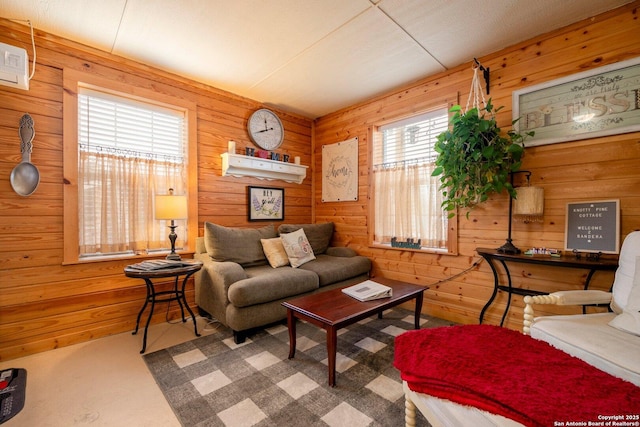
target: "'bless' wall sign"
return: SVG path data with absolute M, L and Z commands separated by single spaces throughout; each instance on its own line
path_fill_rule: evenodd
M 535 136 L 527 140 L 527 146 L 541 145 L 636 131 L 640 130 L 640 57 L 634 59 L 613 64 L 513 92 L 513 119 L 518 120 L 515 125 L 518 132 L 535 131 Z

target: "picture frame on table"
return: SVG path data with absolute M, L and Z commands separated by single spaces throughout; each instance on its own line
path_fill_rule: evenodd
M 592 253 L 617 254 L 620 252 L 620 203 L 619 199 L 608 200 L 586 201 L 567 203 L 565 226 L 565 251 L 574 251 Z
M 535 131 L 535 135 L 527 139 L 525 146 L 528 147 L 640 131 L 640 56 L 629 60 L 623 61 L 517 90 L 512 93 L 512 117 L 514 121 L 514 130 L 520 133 Z
M 248 186 L 248 200 L 247 204 L 249 221 L 273 221 L 284 220 L 284 210 L 285 206 L 284 189 L 285 188 Z

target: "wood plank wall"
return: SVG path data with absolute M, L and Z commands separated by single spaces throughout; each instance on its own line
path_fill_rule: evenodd
M 374 274 L 428 286 L 424 311 L 430 314 L 466 324 L 477 323 L 480 311 L 493 291 L 493 275 L 485 262 L 456 278 L 448 279 L 470 268 L 479 258 L 474 250 L 478 247 L 498 247 L 506 240 L 508 219 L 508 200 L 506 193 L 494 197 L 473 211 L 467 220 L 462 214 L 458 222 L 458 256 L 449 256 L 369 247 L 368 241 L 370 185 L 368 128 L 377 124 L 445 103 L 458 102 L 465 106 L 473 73 L 470 62 L 376 98 L 316 119 L 314 136 L 315 188 L 315 221 L 336 221 L 338 244 L 349 246 L 374 260 Z M 621 237 L 640 226 L 640 132 L 621 135 L 527 148 L 523 168 L 532 171 L 532 183 L 545 189 L 544 223 L 513 223 L 513 240 L 519 248 L 540 247 L 563 248 L 566 202 L 603 199 L 621 199 Z M 616 62 L 640 56 L 640 36 L 639 1 L 624 7 L 480 58 L 480 62 L 491 70 L 491 95 L 494 105 L 505 107 L 497 118 L 504 131 L 511 127 L 511 94 L 515 90 Z M 321 203 L 322 186 L 321 163 L 323 145 L 338 142 L 359 136 L 359 198 L 357 202 Z M 548 291 L 583 288 L 587 271 L 544 267 L 524 264 L 510 264 L 515 286 Z M 520 329 L 522 324 L 523 298 L 515 296 L 506 324 L 509 328 Z M 506 302 L 505 295 L 501 293 L 485 316 L 486 323 L 499 324 Z M 614 274 L 600 272 L 593 277 L 593 288 L 609 289 Z M 576 312 L 574 308 L 557 312 Z
M 205 220 L 229 226 L 257 226 L 246 219 L 246 186 L 263 184 L 286 188 L 286 223 L 335 221 L 337 230 L 334 243 L 351 247 L 374 260 L 375 274 L 429 285 L 465 270 L 476 260 L 475 247 L 500 245 L 506 234 L 506 196 L 497 196 L 459 223 L 459 256 L 437 256 L 406 251 L 372 249 L 368 245 L 368 174 L 367 129 L 376 122 L 423 109 L 434 103 L 466 100 L 471 76 L 469 63 L 388 94 L 320 118 L 317 122 L 280 111 L 286 130 L 283 150 L 312 166 L 304 184 L 267 183 L 254 179 L 221 177 L 220 153 L 225 152 L 228 140 L 234 139 L 240 148 L 250 144 L 244 126 L 249 115 L 260 103 L 36 30 L 38 66 L 29 92 L 0 86 L 0 354 L 0 361 L 131 330 L 145 293 L 143 282 L 123 277 L 122 269 L 130 260 L 62 266 L 62 180 L 62 71 L 67 67 L 116 79 L 198 103 L 198 210 L 199 236 Z M 525 167 L 533 171 L 533 184 L 545 186 L 545 224 L 514 224 L 514 239 L 519 246 L 562 246 L 565 202 L 590 198 L 621 198 L 623 235 L 640 227 L 640 172 L 637 167 L 640 156 L 640 135 L 636 133 L 527 149 Z M 640 27 L 636 9 L 640 2 L 636 3 L 479 59 L 492 70 L 492 95 L 495 104 L 507 106 L 499 118 L 503 126 L 509 123 L 512 90 L 640 55 Z M 459 278 L 435 285 L 428 291 L 425 312 L 464 323 L 474 323 L 491 290 L 491 274 L 486 264 Z M 321 203 L 321 146 L 358 136 L 360 140 L 359 201 L 343 203 Z M 9 183 L 10 172 L 21 159 L 17 132 L 20 116 L 26 112 L 33 114 L 36 131 L 32 160 L 41 172 L 41 183 L 36 193 L 26 198 L 14 194 Z M 526 266 L 517 268 L 517 284 L 539 289 L 578 288 L 586 276 L 582 271 L 554 271 Z M 22 47 L 32 56 L 28 27 L 0 19 L 0 41 Z M 521 322 L 521 301 L 518 297 L 507 326 L 519 329 Z M 501 297 L 488 314 L 489 323 L 497 323 L 505 300 Z M 611 275 L 597 274 L 596 285 L 605 289 L 610 283 Z M 165 320 L 165 308 L 159 308 L 153 322 Z M 192 286 L 188 298 L 193 305 Z
M 6 360 L 133 329 L 137 314 L 144 300 L 145 288 L 142 280 L 126 278 L 122 272 L 124 266 L 141 259 L 62 265 L 63 233 L 62 74 L 66 67 L 197 102 L 197 137 L 198 153 L 198 223 L 201 236 L 205 220 L 229 226 L 263 226 L 265 223 L 248 223 L 246 206 L 246 186 L 254 185 L 285 187 L 286 222 L 308 222 L 312 220 L 311 173 L 301 185 L 244 178 L 221 177 L 221 153 L 226 151 L 228 140 L 235 140 L 239 150 L 250 144 L 246 130 L 246 121 L 252 111 L 263 106 L 258 102 L 74 43 L 36 30 L 37 62 L 36 71 L 28 92 L 0 85 L 0 360 Z M 40 170 L 41 181 L 37 191 L 29 197 L 22 197 L 13 192 L 9 180 L 11 170 L 21 160 L 18 130 L 20 117 L 27 111 L 34 117 L 36 135 L 31 162 Z M 281 149 L 292 156 L 300 156 L 303 165 L 311 163 L 312 123 L 310 119 L 279 111 L 285 128 L 285 141 Z M 0 42 L 25 48 L 32 60 L 31 42 L 28 27 L 0 18 Z M 165 321 L 166 304 L 159 304 L 153 319 L 155 323 Z M 192 283 L 188 288 L 188 301 L 195 307 Z M 177 318 L 177 305 L 173 303 L 169 318 Z M 159 285 L 164 290 L 167 283 Z

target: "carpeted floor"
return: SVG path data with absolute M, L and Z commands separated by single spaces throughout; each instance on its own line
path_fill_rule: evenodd
M 213 334 L 143 356 L 144 360 L 182 425 L 187 426 L 350 426 L 400 426 L 404 424 L 404 401 L 399 372 L 393 367 L 394 337 L 413 328 L 413 313 L 407 310 L 396 308 L 385 312 L 383 319 L 372 317 L 338 331 L 337 387 L 328 387 L 328 374 L 325 331 L 307 323 L 298 321 L 297 350 L 294 359 L 288 360 L 289 344 L 287 325 L 278 325 L 258 332 L 241 345 L 235 345 L 230 330 L 222 326 Z M 422 328 L 445 326 L 452 323 L 423 315 Z M 423 418 L 418 420 L 418 425 L 429 425 Z

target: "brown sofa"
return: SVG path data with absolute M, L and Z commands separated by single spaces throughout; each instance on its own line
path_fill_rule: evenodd
M 236 343 L 242 343 L 250 330 L 286 319 L 286 310 L 280 303 L 296 297 L 358 283 L 367 279 L 371 268 L 371 261 L 348 247 L 329 247 L 334 227 L 333 223 L 313 224 L 283 224 L 276 231 L 273 225 L 260 228 L 231 228 L 204 222 L 204 237 L 198 238 L 194 258 L 203 262 L 204 266 L 195 276 L 195 299 L 201 314 L 209 315 L 233 330 Z M 314 259 L 295 268 L 290 265 L 272 267 L 264 252 L 262 239 L 269 240 L 295 231 L 302 228 L 313 251 Z

